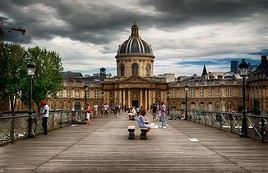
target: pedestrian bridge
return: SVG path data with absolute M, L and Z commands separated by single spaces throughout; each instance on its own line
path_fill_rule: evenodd
M 128 140 L 128 134 L 127 127 L 130 125 L 136 125 L 136 121 L 131 121 L 127 119 L 125 114 L 121 113 L 118 118 L 111 114 L 108 118 L 93 118 L 91 125 L 72 125 L 57 129 L 49 132 L 47 136 L 41 134 L 33 138 L 24 138 L 20 140 L 16 140 L 13 144 L 2 145 L 0 148 L 0 172 L 36 172 L 40 173 L 45 172 L 131 172 L 135 173 L 144 172 L 224 172 L 268 172 L 268 143 L 252 138 L 240 138 L 237 134 L 211 127 L 205 126 L 201 123 L 204 119 L 196 119 L 197 124 L 191 121 L 177 120 L 169 120 L 167 128 L 152 129 L 148 134 L 148 140 L 139 140 L 139 130 L 136 128 L 134 140 Z M 226 126 L 224 121 L 216 122 L 214 124 Z M 151 118 L 151 114 L 146 116 Z

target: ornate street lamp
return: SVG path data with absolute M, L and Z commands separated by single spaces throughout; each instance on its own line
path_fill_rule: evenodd
M 188 120 L 188 107 L 186 106 L 188 106 L 187 102 L 188 102 L 187 98 L 188 100 L 187 95 L 187 93 L 189 89 L 189 86 L 187 82 L 185 86 L 184 85 L 185 95 L 185 100 L 186 104 L 185 113 L 185 119 L 183 120 Z
M 86 114 L 87 104 L 87 94 L 88 86 L 86 82 L 84 85 L 84 106 L 85 116 L 84 114 L 85 121 L 87 118 L 86 116 L 87 112 Z
M 242 89 L 243 95 L 243 103 L 242 120 L 242 126 L 240 134 L 240 137 L 247 137 L 247 122 L 246 107 L 245 90 L 245 78 L 248 74 L 248 65 L 245 61 L 245 59 L 242 59 L 242 61 L 239 65 L 240 72 L 240 76 L 244 77 L 243 78 L 243 85 Z
M 34 64 L 32 57 L 31 59 L 30 57 L 29 62 L 27 65 L 27 73 L 30 78 L 30 93 L 29 104 L 29 108 L 28 125 L 28 134 L 27 134 L 29 138 L 35 137 L 34 136 L 34 132 L 32 126 L 33 119 L 32 114 L 32 81 L 34 74 L 35 76 L 35 71 L 36 67 L 35 62 Z

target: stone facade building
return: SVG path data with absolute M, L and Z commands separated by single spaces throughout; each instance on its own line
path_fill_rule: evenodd
M 167 84 L 166 79 L 162 78 L 158 78 L 153 76 L 154 64 L 154 57 L 153 52 L 151 46 L 143 40 L 141 38 L 139 34 L 139 30 L 138 26 L 135 21 L 131 29 L 131 34 L 129 38 L 119 46 L 116 57 L 117 71 L 117 76 L 111 79 L 105 79 L 102 85 L 103 93 L 103 102 L 111 105 L 117 103 L 122 105 L 137 106 L 142 106 L 148 109 L 154 103 L 162 101 L 167 102 Z
M 184 110 L 186 106 L 186 94 L 185 87 L 187 82 L 189 89 L 187 92 L 187 105 L 189 110 L 213 111 L 224 112 L 236 112 L 241 111 L 242 105 L 242 88 L 241 90 L 242 80 L 240 79 L 219 79 L 215 80 L 191 79 L 186 80 L 173 82 L 169 83 L 169 105 L 170 109 Z
M 259 109 L 260 112 L 264 113 L 268 113 L 268 63 L 267 56 L 262 56 L 261 59 L 261 63 L 254 72 L 251 73 L 247 81 L 248 87 L 247 87 L 249 98 L 248 103 L 248 109 L 250 110 Z

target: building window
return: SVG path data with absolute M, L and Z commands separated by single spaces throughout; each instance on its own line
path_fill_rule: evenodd
M 227 87 L 226 90 L 226 96 L 228 97 L 232 97 L 232 88 L 231 87 Z
M 76 98 L 80 98 L 80 93 L 78 89 L 76 90 L 75 91 L 75 96 Z
M 125 76 L 125 68 L 124 64 L 120 64 L 120 74 L 121 76 Z
M 195 110 L 195 102 L 192 102 L 191 105 L 190 109 L 193 110 Z
M 94 98 L 98 98 L 98 90 L 95 90 L 94 94 Z
M 185 98 L 186 97 L 186 93 L 184 89 L 183 87 L 180 91 L 179 89 L 180 95 L 181 98 Z
M 150 76 L 151 68 L 151 64 L 147 64 L 146 67 L 146 76 L 150 77 L 148 76 Z
M 67 98 L 71 98 L 71 89 L 67 89 Z
M 139 65 L 137 63 L 133 63 L 135 64 L 132 64 L 132 75 L 137 76 L 138 74 Z
M 208 97 L 212 97 L 212 92 L 213 92 L 212 88 L 209 88 L 208 91 Z
M 200 106 L 200 110 L 203 111 L 205 110 L 205 106 L 204 102 L 201 102 L 199 106 Z
M 204 88 L 200 88 L 200 97 L 203 98 L 204 96 Z
M 213 111 L 213 104 L 210 102 L 208 105 L 208 111 Z
M 171 89 L 170 91 L 169 89 L 170 97 L 171 98 L 175 98 L 175 89 Z
M 195 97 L 195 90 L 196 89 L 192 88 L 190 90 L 190 97 L 193 98 Z
M 222 96 L 221 89 L 222 88 L 217 88 L 217 96 L 220 97 Z

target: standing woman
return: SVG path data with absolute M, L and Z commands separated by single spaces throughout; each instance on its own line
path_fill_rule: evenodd
M 167 112 L 166 107 L 163 101 L 162 100 L 160 107 L 160 114 L 161 112 L 160 118 L 161 126 L 162 128 L 166 128 L 166 110 Z
M 90 124 L 90 117 L 93 112 L 91 107 L 88 103 L 87 105 L 86 114 L 86 118 L 88 121 L 89 126 Z

